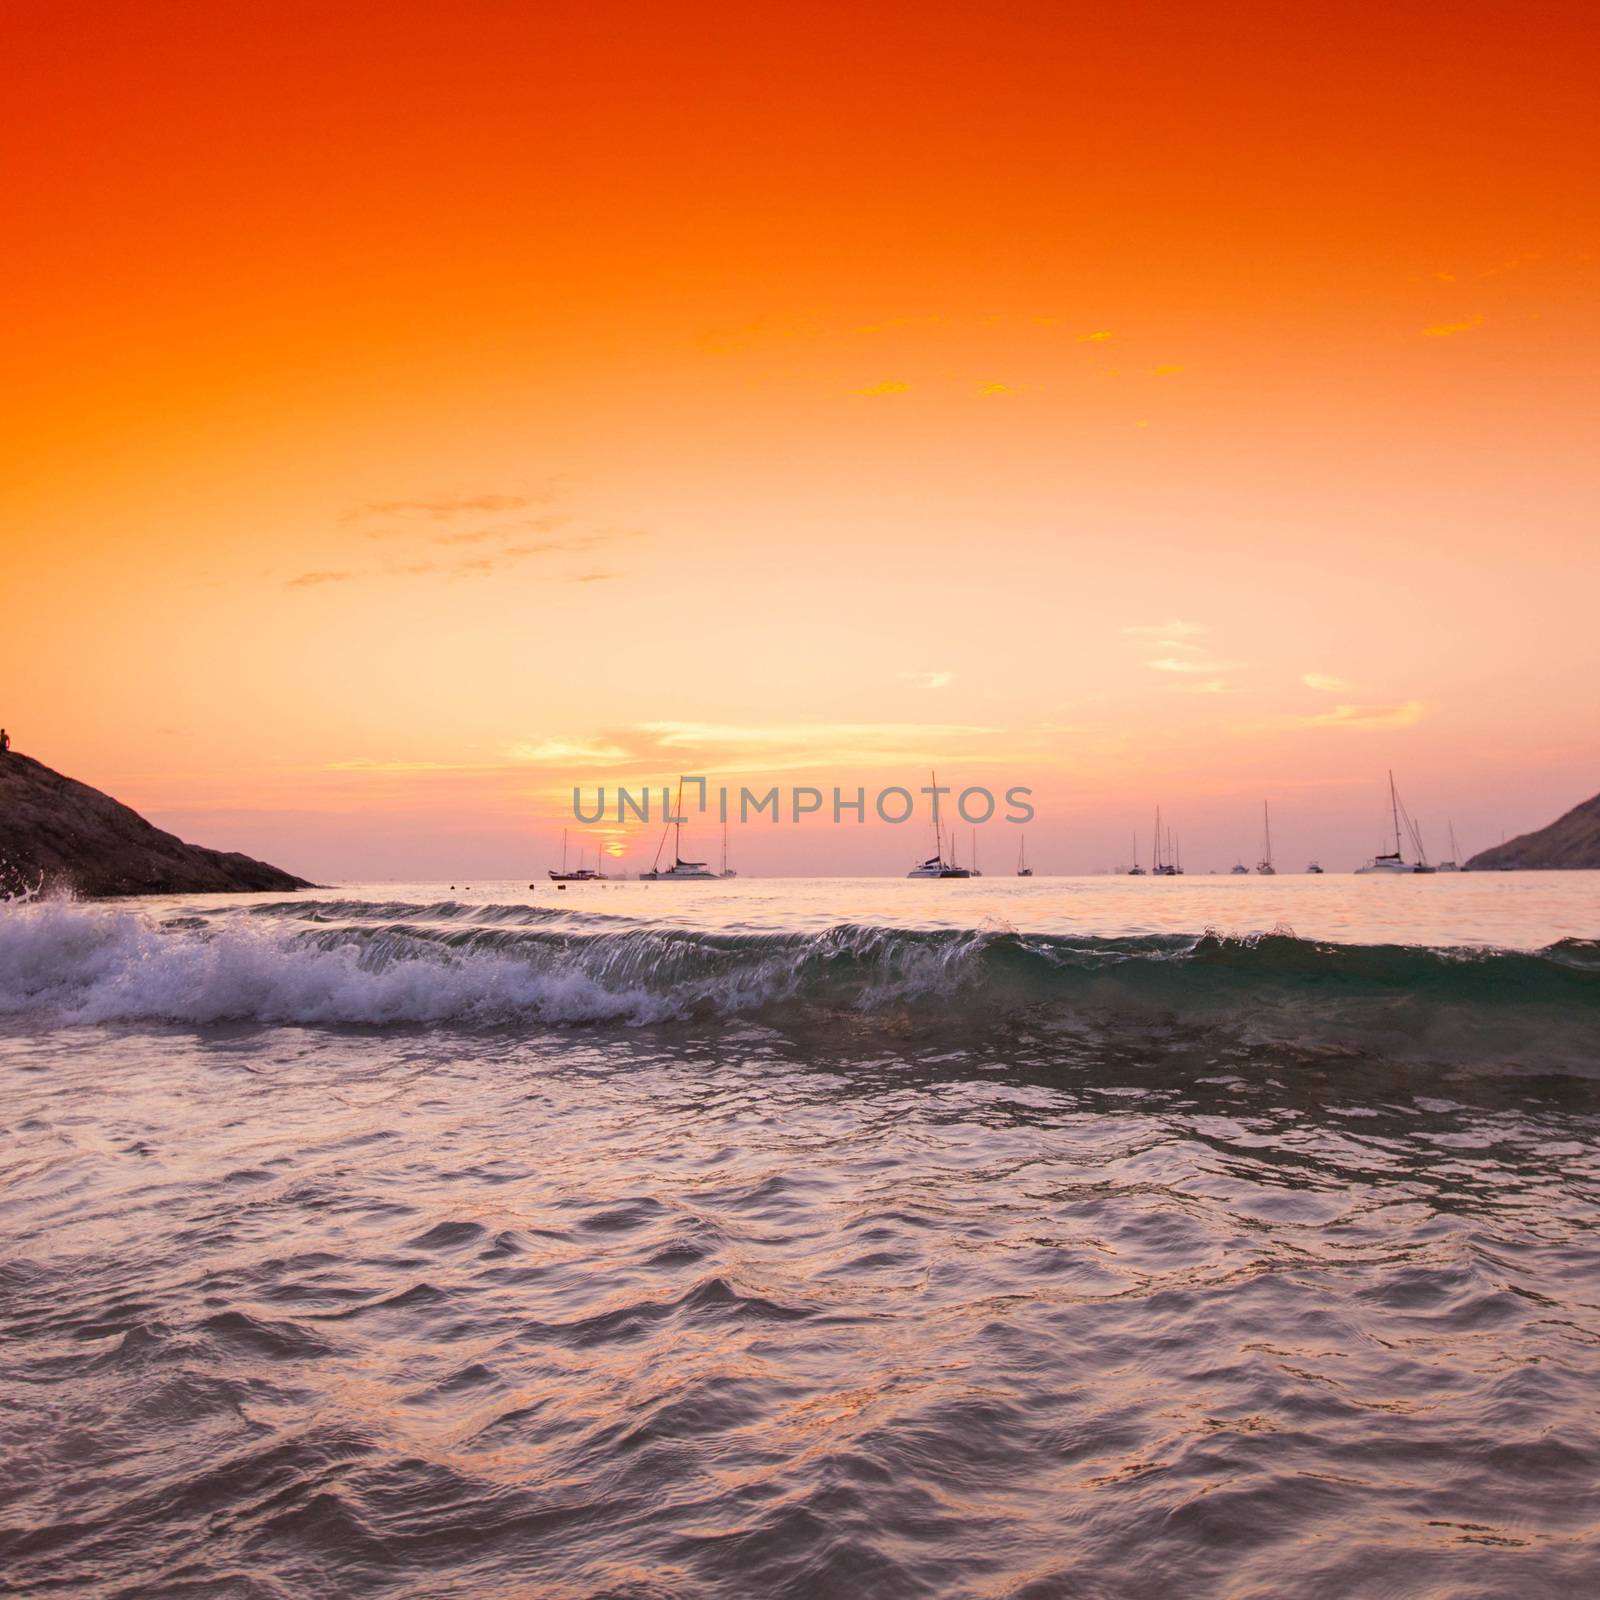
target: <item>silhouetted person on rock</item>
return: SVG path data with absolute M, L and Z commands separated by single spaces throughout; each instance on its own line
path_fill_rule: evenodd
M 10 737 L 8 732 L 4 728 L 0 728 L 0 756 L 8 753 L 10 749 Z

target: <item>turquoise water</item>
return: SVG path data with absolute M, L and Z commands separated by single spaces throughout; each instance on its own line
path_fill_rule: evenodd
M 288 897 L 0 906 L 0 1186 L 8 1246 L 0 1270 L 0 1563 L 14 1592 L 109 1597 L 790 1596 L 1563 1596 L 1587 1592 L 1600 1565 L 1600 1249 L 1600 877 L 1571 874 L 1378 879 L 1327 877 L 590 884 L 363 885 Z

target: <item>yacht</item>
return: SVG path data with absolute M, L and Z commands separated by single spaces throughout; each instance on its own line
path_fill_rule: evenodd
M 728 867 L 728 826 L 725 820 L 723 832 L 720 879 L 735 879 L 738 875 L 737 871 Z
M 1016 873 L 1017 877 L 1033 877 L 1033 869 L 1025 863 L 1025 834 L 1019 840 L 1019 853 Z
M 680 776 L 673 820 L 669 821 L 659 844 L 652 869 L 639 875 L 643 881 L 713 880 L 718 876 L 710 870 L 707 863 L 685 860 L 681 854 L 682 814 L 682 780 Z M 674 833 L 673 863 L 665 869 L 661 867 L 661 854 L 669 831 Z
M 1423 858 L 1419 837 L 1408 815 L 1407 828 L 1420 859 L 1415 863 L 1406 860 L 1403 853 L 1401 834 L 1401 818 L 1402 810 L 1391 770 L 1388 775 L 1394 842 L 1393 852 L 1380 852 L 1355 871 L 1360 875 L 1412 875 L 1435 871 Z
M 915 865 L 907 874 L 908 878 L 966 879 L 974 875 L 968 869 L 960 868 L 955 861 L 954 832 L 952 832 L 951 858 L 948 862 L 944 861 L 942 830 L 937 811 L 937 792 L 936 774 L 931 774 L 934 791 L 934 821 L 936 850 L 934 856 Z
M 1256 873 L 1263 875 L 1276 875 L 1276 869 L 1273 863 L 1270 833 L 1270 820 L 1268 804 L 1265 800 L 1263 806 L 1264 840 L 1263 854 L 1256 866 Z
M 1232 875 L 1248 875 L 1250 870 L 1242 861 L 1238 861 L 1230 870 Z
M 1324 870 L 1318 862 L 1314 860 L 1309 862 L 1306 868 L 1307 874 L 1314 875 L 1322 875 Z

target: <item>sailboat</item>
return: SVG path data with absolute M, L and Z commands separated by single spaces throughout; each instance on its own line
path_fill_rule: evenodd
M 1155 829 L 1155 839 L 1152 856 L 1152 876 L 1179 876 L 1180 870 L 1175 863 L 1170 828 L 1166 832 L 1164 849 L 1160 806 L 1156 808 Z
M 1420 858 L 1415 864 L 1404 859 L 1401 838 L 1401 817 L 1403 809 L 1399 800 L 1391 769 L 1388 776 L 1395 850 L 1377 854 L 1362 866 L 1355 870 L 1359 874 L 1406 875 L 1434 872 L 1433 868 L 1427 864 L 1421 847 L 1420 836 L 1407 815 L 1406 819 L 1408 832 Z
M 972 866 L 969 873 L 973 877 L 983 877 L 982 873 L 978 866 L 978 851 L 975 828 L 972 832 Z
M 955 836 L 952 830 L 950 862 L 944 861 L 942 831 L 937 812 L 937 793 L 936 774 L 931 774 L 935 794 L 934 807 L 934 820 L 936 851 L 934 856 L 915 865 L 907 874 L 907 878 L 969 878 L 973 874 L 967 869 L 960 868 L 955 861 Z
M 1257 862 L 1256 873 L 1263 875 L 1277 875 L 1272 856 L 1268 803 L 1264 800 L 1263 805 L 1264 831 L 1264 844 L 1263 857 Z
M 677 799 L 674 809 L 674 820 L 669 822 L 660 841 L 651 870 L 640 874 L 641 879 L 653 881 L 710 880 L 716 877 L 705 862 L 687 861 L 681 856 L 682 812 L 682 778 L 680 777 Z M 663 870 L 660 865 L 661 853 L 665 845 L 668 830 L 675 833 L 673 864 Z
M 563 883 L 574 882 L 606 881 L 605 875 L 597 869 L 586 868 L 582 865 L 583 853 L 580 848 L 580 860 L 577 869 L 568 872 L 567 865 L 568 831 L 563 829 L 562 869 L 558 872 L 553 869 L 548 869 L 548 876 L 551 881 Z
M 1311 860 L 1306 867 L 1307 874 L 1314 875 L 1323 875 L 1324 871 L 1323 867 L 1315 860 Z
M 738 876 L 737 871 L 728 867 L 728 824 L 724 820 L 721 857 L 721 869 L 719 875 L 720 879 L 732 879 Z
M 1137 836 L 1136 829 L 1133 834 L 1133 851 L 1132 864 L 1126 875 L 1135 876 L 1146 876 L 1145 869 L 1139 864 L 1138 857 Z
M 1453 823 L 1448 823 L 1447 827 L 1451 853 L 1449 859 L 1438 863 L 1437 871 L 1441 873 L 1448 872 L 1457 872 L 1463 870 L 1459 865 L 1459 852 L 1453 829 Z
M 1033 869 L 1025 863 L 1025 834 L 1019 840 L 1019 853 L 1016 873 L 1017 877 L 1033 877 Z

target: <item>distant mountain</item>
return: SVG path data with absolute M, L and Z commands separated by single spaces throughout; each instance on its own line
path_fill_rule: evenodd
M 68 888 L 87 896 L 280 891 L 312 887 L 304 880 L 247 856 L 190 845 L 154 827 L 137 813 L 94 788 L 61 775 L 29 757 L 14 753 L 0 754 L 0 892 L 13 893 L 37 887 Z
M 1518 837 L 1474 855 L 1465 865 L 1472 870 L 1527 869 L 1600 869 L 1600 794 L 1583 802 L 1545 828 Z

